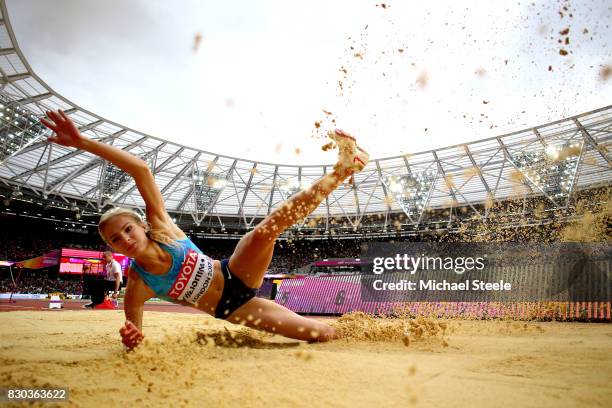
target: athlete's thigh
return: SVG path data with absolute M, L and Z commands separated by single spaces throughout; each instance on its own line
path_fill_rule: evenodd
M 272 258 L 274 249 L 274 242 L 268 243 L 267 244 L 260 242 L 259 238 L 251 231 L 244 236 L 239 242 L 229 260 L 229 266 L 231 273 L 237 276 L 244 282 L 246 286 L 254 288 L 261 286 L 265 273 L 266 273 Z

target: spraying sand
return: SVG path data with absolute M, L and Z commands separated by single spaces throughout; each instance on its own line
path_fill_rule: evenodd
M 612 378 L 612 325 L 550 322 L 415 320 L 393 318 L 377 319 L 361 314 L 346 315 L 332 322 L 346 338 L 325 344 L 308 344 L 239 327 L 198 314 L 146 312 L 144 328 L 147 339 L 134 353 L 124 353 L 117 331 L 124 319 L 121 311 L 60 311 L 56 312 L 13 312 L 0 314 L 0 323 L 4 329 L 0 338 L 0 384 L 7 386 L 32 387 L 70 387 L 70 406 L 126 406 L 301 407 L 496 406 L 609 406 L 612 402 Z

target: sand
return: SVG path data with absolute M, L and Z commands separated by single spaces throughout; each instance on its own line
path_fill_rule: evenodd
M 200 314 L 147 312 L 145 316 L 145 343 L 135 352 L 127 353 L 122 349 L 117 331 L 124 319 L 121 311 L 60 311 L 56 312 L 13 312 L 0 314 L 0 385 L 24 387 L 69 387 L 71 403 L 60 406 L 133 406 L 288 407 L 312 407 L 501 406 L 610 406 L 612 402 L 612 330 L 611 324 L 545 322 L 422 320 L 418 323 L 400 319 L 371 319 L 366 316 L 349 316 L 333 322 L 349 338 L 323 344 L 307 344 L 234 326 Z M 373 333 L 369 340 L 363 331 Z

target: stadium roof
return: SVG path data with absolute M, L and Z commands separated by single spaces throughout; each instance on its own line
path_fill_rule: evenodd
M 207 217 L 235 217 L 248 227 L 275 208 L 302 185 L 306 185 L 332 170 L 330 165 L 292 166 L 261 162 L 203 151 L 164 140 L 126 127 L 81 108 L 56 92 L 34 73 L 20 50 L 9 20 L 4 2 L 0 2 L 0 182 L 12 188 L 27 188 L 43 199 L 56 197 L 68 203 L 77 202 L 94 212 L 109 204 L 143 207 L 143 202 L 130 178 L 113 166 L 88 153 L 48 143 L 45 138 L 50 134 L 37 122 L 46 110 L 63 109 L 88 137 L 108 143 L 139 156 L 148 162 L 162 191 L 168 210 L 178 213 L 191 214 L 198 225 Z M 612 127 L 612 105 L 597 110 L 496 137 L 409 155 L 373 159 L 364 170 L 355 177 L 354 183 L 341 186 L 315 211 L 314 216 L 329 217 L 345 217 L 356 226 L 363 215 L 405 211 L 411 222 L 418 223 L 424 209 L 457 206 L 470 206 L 477 212 L 482 211 L 474 206 L 521 195 L 543 195 L 555 206 L 563 207 L 576 189 L 610 184 L 612 163 L 609 150 Z

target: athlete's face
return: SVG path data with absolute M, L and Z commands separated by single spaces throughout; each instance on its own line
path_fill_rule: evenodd
M 134 257 L 137 253 L 143 249 L 148 241 L 148 238 L 145 232 L 144 226 L 133 218 L 127 215 L 122 214 L 109 219 L 104 227 L 104 235 L 111 246 L 115 251 L 130 257 Z

